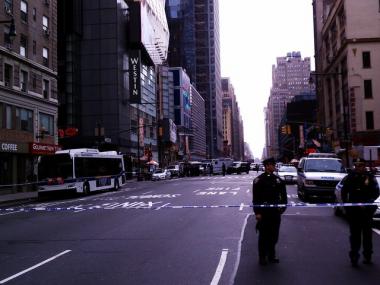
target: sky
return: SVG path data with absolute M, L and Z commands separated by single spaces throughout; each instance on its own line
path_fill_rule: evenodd
M 219 0 L 220 41 L 221 73 L 223 77 L 229 77 L 234 88 L 238 103 L 240 107 L 240 112 L 244 122 L 244 139 L 249 144 L 254 157 L 261 158 L 265 142 L 264 109 L 267 103 L 272 83 L 272 65 L 276 64 L 276 57 L 285 56 L 287 52 L 300 51 L 302 58 L 311 57 L 311 70 L 314 70 L 314 51 L 313 28 L 312 0 Z

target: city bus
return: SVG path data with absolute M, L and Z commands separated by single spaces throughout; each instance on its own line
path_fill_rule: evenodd
M 113 189 L 117 190 L 126 183 L 123 155 L 119 155 L 116 151 L 112 151 L 100 152 L 96 149 L 69 149 L 57 151 L 54 155 L 48 156 L 43 156 L 39 158 L 38 169 L 38 195 L 41 196 L 45 193 L 50 192 L 63 191 L 68 192 L 83 193 L 87 195 L 92 191 Z

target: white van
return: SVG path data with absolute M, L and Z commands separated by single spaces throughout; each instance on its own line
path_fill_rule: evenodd
M 335 187 L 343 177 L 347 174 L 345 168 L 343 167 L 341 159 L 326 157 L 304 157 L 299 162 L 297 174 L 297 192 L 299 199 L 305 201 L 312 197 L 335 197 Z

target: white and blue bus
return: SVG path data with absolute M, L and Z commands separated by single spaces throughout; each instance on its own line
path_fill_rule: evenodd
M 64 191 L 88 194 L 92 191 L 112 189 L 118 190 L 126 181 L 123 156 L 114 151 L 99 152 L 97 149 L 69 149 L 58 151 L 52 156 L 44 156 L 39 159 L 38 170 L 38 184 L 39 182 L 38 194 L 40 197 L 44 193 L 49 192 Z

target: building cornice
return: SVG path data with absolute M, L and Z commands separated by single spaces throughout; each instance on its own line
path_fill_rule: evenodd
M 0 47 L 0 55 L 3 55 L 14 60 L 16 60 L 30 67 L 38 70 L 44 73 L 53 77 L 57 78 L 58 74 L 58 73 L 36 62 L 29 59 L 25 58 L 14 52 L 8 49 L 1 46 Z

